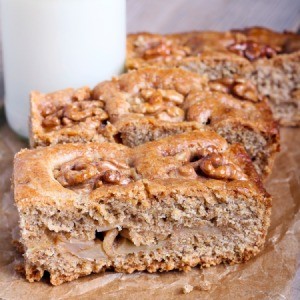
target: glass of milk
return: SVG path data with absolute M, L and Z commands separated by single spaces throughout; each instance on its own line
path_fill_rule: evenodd
M 110 79 L 113 75 L 117 75 L 123 71 L 126 51 L 126 26 L 125 22 L 126 6 L 125 0 L 1 0 L 2 39 L 4 72 L 5 96 L 5 109 L 8 122 L 15 132 L 23 136 L 28 136 L 29 99 L 30 91 L 37 90 L 46 93 L 70 87 L 76 88 L 87 85 L 92 87 L 102 80 Z

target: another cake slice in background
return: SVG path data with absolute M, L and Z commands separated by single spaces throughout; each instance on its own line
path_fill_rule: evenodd
M 236 263 L 246 261 L 258 253 L 263 246 L 270 218 L 271 199 L 264 189 L 247 153 L 241 145 L 230 145 L 213 131 L 201 130 L 147 143 L 135 148 L 131 148 L 113 143 L 96 143 L 59 145 L 30 150 L 23 150 L 15 156 L 13 181 L 15 202 L 20 216 L 21 240 L 25 250 L 25 265 L 26 277 L 30 282 L 40 280 L 47 271 L 50 275 L 50 282 L 55 285 L 86 275 L 110 269 L 120 272 L 130 272 L 146 270 L 150 272 L 167 271 L 175 269 L 186 270 L 198 265 L 205 267 L 223 263 Z
M 224 78 L 232 78 L 236 76 L 241 76 L 246 79 L 250 79 L 257 87 L 259 92 L 268 98 L 275 118 L 283 125 L 292 126 L 300 126 L 300 36 L 295 33 L 289 32 L 280 33 L 264 28 L 255 27 L 242 30 L 234 30 L 226 32 L 200 31 L 164 35 L 145 33 L 132 34 L 127 37 L 127 69 L 137 69 L 149 66 L 164 67 L 178 67 L 208 76 L 210 80 L 216 80 Z
M 239 79 L 208 83 L 207 79 L 194 73 L 177 69 L 165 69 L 148 68 L 131 72 L 101 83 L 84 99 L 71 98 L 69 90 L 46 95 L 33 92 L 31 102 L 31 143 L 33 147 L 59 143 L 76 142 L 102 141 L 106 139 L 134 147 L 149 141 L 156 140 L 164 137 L 205 127 L 211 128 L 226 138 L 229 143 L 242 143 L 251 157 L 257 170 L 261 174 L 266 175 L 270 173 L 275 154 L 279 149 L 279 134 L 278 127 L 266 102 L 261 100 L 255 88 L 247 81 Z M 89 107 L 101 105 L 96 111 L 106 116 L 106 120 L 100 122 Z M 48 117 L 58 119 L 59 125 L 48 126 L 47 121 Z M 78 119 L 69 121 L 66 112 L 70 115 L 75 114 Z M 44 112 L 48 106 L 54 107 L 49 115 Z M 93 118 L 97 118 L 90 128 L 89 124 Z

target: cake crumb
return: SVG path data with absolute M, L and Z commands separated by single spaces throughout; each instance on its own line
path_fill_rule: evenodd
M 192 290 L 193 292 L 194 287 L 192 285 L 188 284 L 186 284 L 183 288 L 183 293 L 185 294 L 189 294 Z
M 199 288 L 200 290 L 205 291 L 209 291 L 211 288 L 211 283 L 207 281 L 204 281 L 200 283 Z

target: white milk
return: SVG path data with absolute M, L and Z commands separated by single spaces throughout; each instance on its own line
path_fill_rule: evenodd
M 5 108 L 8 121 L 11 127 L 22 136 L 28 136 L 29 94 L 31 90 L 37 90 L 45 93 L 69 87 L 80 87 L 86 85 L 93 86 L 102 81 L 120 73 L 123 69 L 126 49 L 125 0 L 1 0 L 2 41 L 3 47 L 3 56 L 5 83 Z

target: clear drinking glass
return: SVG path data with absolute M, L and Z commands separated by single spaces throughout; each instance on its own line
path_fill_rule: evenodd
M 86 85 L 93 86 L 97 83 L 123 71 L 126 51 L 126 5 L 125 0 L 1 0 L 1 13 L 5 95 L 5 109 L 7 118 L 10 125 L 17 133 L 23 136 L 28 136 L 29 94 L 31 90 L 37 90 L 45 93 L 69 87 L 78 87 Z

